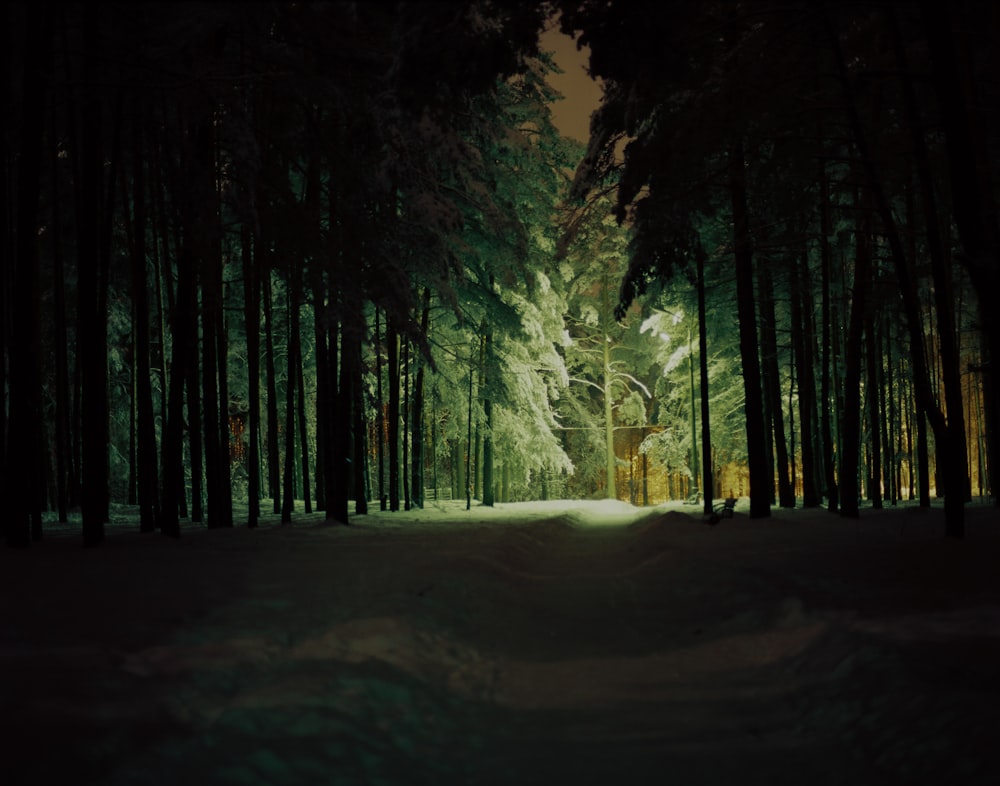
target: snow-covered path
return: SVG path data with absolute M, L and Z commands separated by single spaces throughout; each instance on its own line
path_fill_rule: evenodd
M 289 527 L 213 531 L 191 528 L 178 541 L 116 529 L 100 549 L 82 549 L 74 536 L 56 534 L 24 551 L 0 550 L 0 667 L 4 784 L 645 784 L 832 784 L 995 783 L 1000 651 L 1000 524 L 992 508 L 970 508 L 969 540 L 959 544 L 944 539 L 940 510 L 868 511 L 858 524 L 818 511 L 776 511 L 771 521 L 751 522 L 742 514 L 709 528 L 684 507 L 643 510 L 620 504 L 575 502 L 465 509 L 456 503 L 425 511 L 357 517 L 352 527 L 327 527 L 305 516 Z

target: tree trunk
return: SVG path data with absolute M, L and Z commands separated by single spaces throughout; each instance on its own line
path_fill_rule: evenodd
M 705 275 L 704 267 L 706 255 L 700 244 L 696 252 L 696 261 L 697 267 L 696 282 L 698 305 L 700 396 L 702 444 L 702 472 L 703 512 L 707 517 L 713 514 L 713 484 L 710 416 L 706 304 Z
M 388 422 L 387 432 L 389 471 L 389 509 L 395 513 L 400 507 L 399 456 L 400 380 L 399 355 L 399 336 L 394 317 L 389 315 L 387 328 L 388 368 L 388 381 L 389 395 L 387 416 Z
M 246 464 L 248 487 L 247 495 L 248 513 L 247 524 L 250 529 L 258 526 L 260 511 L 260 452 L 259 448 L 260 430 L 260 342 L 259 326 L 260 318 L 258 277 L 253 250 L 253 236 L 245 224 L 241 236 L 244 288 L 244 321 L 247 345 L 248 401 L 248 446 Z
M 801 471 L 803 482 L 803 508 L 818 507 L 821 501 L 816 481 L 818 476 L 815 457 L 814 414 L 816 406 L 810 323 L 812 310 L 812 300 L 805 282 L 808 278 L 808 263 L 807 252 L 803 249 L 801 256 L 802 276 L 797 262 L 791 262 L 791 290 L 792 342 L 796 358 L 802 461 Z
M 150 532 L 158 528 L 159 504 L 157 490 L 158 482 L 157 451 L 149 360 L 150 330 L 150 318 L 147 298 L 146 217 L 144 162 L 144 144 L 141 120 L 136 119 L 133 126 L 133 172 L 132 193 L 133 215 L 132 280 L 133 288 L 133 311 L 135 319 L 135 353 L 133 361 L 135 371 L 137 422 L 137 481 L 141 531 Z
M 26 7 L 25 66 L 22 77 L 23 93 L 22 123 L 17 166 L 17 214 L 15 253 L 12 280 L 12 334 L 7 348 L 10 365 L 9 384 L 9 421 L 6 448 L 6 491 L 10 514 L 5 519 L 5 539 L 8 546 L 27 547 L 31 540 L 41 538 L 41 484 L 40 467 L 43 432 L 40 367 L 40 291 L 38 237 L 38 210 L 40 189 L 49 35 L 44 9 L 30 5 Z M 95 526 L 92 532 L 85 529 L 85 543 L 92 546 L 103 538 L 103 522 L 91 519 Z M 88 33 L 93 34 L 93 28 L 88 26 Z
M 413 392 L 412 415 L 412 499 L 414 507 L 424 508 L 424 468 L 425 462 L 424 429 L 424 395 L 426 362 L 418 353 L 416 358 L 417 368 Z M 420 325 L 421 337 L 426 342 L 429 324 L 430 301 L 431 293 L 429 288 L 424 288 Z
M 56 486 L 58 517 L 60 523 L 67 523 L 73 473 L 74 474 L 70 440 L 70 420 L 71 412 L 69 382 L 69 363 L 64 263 L 61 240 L 62 230 L 59 190 L 60 175 L 58 155 L 53 155 L 50 166 L 52 171 L 52 209 L 53 315 L 55 352 L 56 402 L 55 422 L 56 442 Z M 6 297 L 0 287 L 0 296 L 7 307 Z M 0 387 L 5 388 L 5 382 L 0 371 Z M 7 445 L 4 438 L 0 444 Z
M 356 515 L 366 515 L 368 511 L 369 482 L 368 473 L 368 447 L 366 437 L 368 433 L 368 425 L 366 419 L 366 403 L 364 397 L 364 388 L 361 370 L 361 348 L 363 336 L 359 334 L 350 346 L 352 350 L 352 365 L 350 398 L 354 429 L 353 450 L 355 511 Z M 367 333 L 367 323 L 362 314 L 357 321 L 359 330 L 362 326 Z M 344 519 L 347 524 L 345 512 Z
M 740 350 L 745 396 L 745 408 L 750 494 L 750 518 L 770 517 L 770 483 L 771 469 L 767 464 L 761 383 L 761 377 L 756 324 L 754 286 L 752 264 L 752 248 L 749 230 L 743 144 L 739 141 L 731 146 L 729 153 L 729 184 L 731 192 L 734 228 L 735 269 L 737 289 L 737 306 L 740 331 Z
M 261 270 L 261 291 L 263 304 L 265 328 L 265 364 L 267 399 L 267 431 L 268 477 L 269 496 L 273 499 L 273 514 L 278 514 L 282 511 L 280 469 L 280 452 L 278 430 L 279 421 L 274 344 L 274 317 L 272 303 L 272 289 L 270 269 L 265 265 Z
M 301 336 L 296 341 L 296 354 L 295 363 L 297 379 L 296 381 L 298 422 L 304 510 L 306 514 L 312 514 L 312 504 L 310 482 L 309 450 L 304 385 L 303 359 L 301 345 Z
M 882 461 L 881 416 L 879 402 L 881 354 L 878 352 L 877 329 L 873 315 L 865 330 L 866 384 L 866 396 L 869 426 L 870 461 L 868 467 L 867 497 L 875 510 L 883 509 L 881 467 Z
M 296 428 L 295 409 L 296 358 L 298 353 L 300 296 L 299 287 L 299 276 L 293 264 L 289 273 L 287 301 L 288 317 L 287 348 L 287 367 L 285 401 L 286 406 L 284 471 L 283 486 L 283 503 L 281 509 L 281 520 L 283 524 L 291 522 L 291 517 L 294 510 L 295 488 L 295 432 Z
M 493 339 L 492 329 L 488 328 L 485 335 L 485 356 L 484 368 L 486 377 L 483 387 L 483 407 L 484 423 L 482 471 L 482 505 L 493 508 L 495 502 L 494 483 L 494 455 L 492 430 L 493 426 L 493 402 L 489 391 L 490 387 L 490 374 L 494 367 L 492 355 L 493 351 L 492 343 Z
M 829 512 L 837 512 L 839 505 L 839 490 L 836 477 L 835 454 L 831 413 L 831 377 L 833 373 L 831 287 L 831 250 L 829 242 L 831 227 L 828 179 L 825 162 L 820 163 L 820 238 L 821 292 L 821 343 L 820 426 L 821 450 Z
M 407 338 L 403 340 L 402 355 L 402 365 L 403 389 L 401 398 L 402 420 L 401 434 L 402 440 L 401 450 L 402 454 L 401 469 L 401 475 L 403 487 L 403 505 L 405 511 L 411 509 L 409 466 L 409 452 L 410 380 L 411 376 L 410 363 L 410 351 L 411 341 Z
M 378 481 L 377 485 L 380 509 L 384 511 L 387 506 L 387 498 L 385 486 L 384 449 L 386 425 L 385 420 L 385 403 L 383 393 L 380 311 L 376 305 L 375 310 L 375 334 L 373 344 L 375 353 L 376 369 L 376 444 Z
M 841 434 L 840 477 L 841 501 L 840 511 L 842 516 L 856 518 L 860 515 L 859 506 L 860 492 L 858 480 L 859 466 L 861 419 L 861 366 L 863 346 L 862 342 L 871 277 L 871 262 L 869 246 L 869 218 L 870 198 L 866 187 L 861 199 L 857 201 L 857 222 L 855 230 L 855 262 L 850 315 L 845 350 L 843 425 Z
M 87 5 L 84 10 L 84 76 L 85 93 L 82 109 L 82 140 L 80 148 L 81 191 L 78 200 L 79 301 L 78 358 L 81 372 L 82 462 L 82 481 L 81 508 L 84 546 L 95 546 L 103 542 L 109 504 L 109 460 L 106 433 L 109 414 L 107 383 L 107 342 L 106 311 L 101 311 L 102 285 L 107 285 L 107 278 L 103 273 L 101 238 L 102 175 L 105 158 L 101 143 L 101 101 L 95 68 L 99 45 L 99 7 Z
M 778 505 L 783 508 L 794 508 L 796 503 L 794 490 L 789 473 L 788 451 L 785 436 L 784 409 L 780 381 L 780 369 L 778 359 L 777 338 L 773 283 L 770 271 L 765 265 L 760 268 L 759 283 L 761 314 L 761 345 L 763 394 L 767 397 L 773 430 L 774 461 L 777 469 L 778 493 Z

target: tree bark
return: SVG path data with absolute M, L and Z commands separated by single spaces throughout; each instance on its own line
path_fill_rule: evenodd
M 731 145 L 729 152 L 729 177 L 734 225 L 735 270 L 737 289 L 737 306 L 740 331 L 740 349 L 745 397 L 745 409 L 750 495 L 750 518 L 770 517 L 770 481 L 771 469 L 768 465 L 765 449 L 760 363 L 758 352 L 752 260 L 752 247 L 749 229 L 743 143 L 741 139 Z
M 272 290 L 270 268 L 266 265 L 260 269 L 262 285 L 261 289 L 265 324 L 265 366 L 267 397 L 267 431 L 268 477 L 269 494 L 272 498 L 274 514 L 279 514 L 282 509 L 280 470 L 280 452 L 278 430 L 279 422 L 274 344 L 274 317 L 272 303 Z
M 241 233 L 244 288 L 244 319 L 247 347 L 248 394 L 248 444 L 246 464 L 248 485 L 247 495 L 248 513 L 247 524 L 250 529 L 258 526 L 260 511 L 260 453 L 259 449 L 260 429 L 260 342 L 259 337 L 260 303 L 258 279 L 253 249 L 253 236 L 245 224 Z
M 780 381 L 780 371 L 778 356 L 775 305 L 772 276 L 767 267 L 762 266 L 759 276 L 759 284 L 761 311 L 761 346 L 763 393 L 768 401 L 773 433 L 774 461 L 777 470 L 778 496 L 778 505 L 783 508 L 794 508 L 796 503 L 795 494 L 789 473 L 789 460 L 785 434 L 784 409 Z
M 811 346 L 811 335 L 810 324 L 812 308 L 812 300 L 805 282 L 808 278 L 807 252 L 803 249 L 800 262 L 792 261 L 791 266 L 791 291 L 792 341 L 796 359 L 802 461 L 801 470 L 803 485 L 803 508 L 817 507 L 821 501 L 816 481 L 818 476 L 815 455 L 815 438 L 814 415 L 816 407 L 815 384 Z
M 709 388 L 705 272 L 705 253 L 699 242 L 696 252 L 696 283 L 698 304 L 700 393 L 702 452 L 702 472 L 703 514 L 710 517 L 714 512 L 713 505 L 713 480 Z
M 42 8 L 29 5 L 26 10 L 22 121 L 17 174 L 17 216 L 15 252 L 12 281 L 12 333 L 8 349 L 10 365 L 9 384 L 9 422 L 6 447 L 7 502 L 10 506 L 9 520 L 5 515 L 5 539 L 8 546 L 24 547 L 41 538 L 41 445 L 43 437 L 40 366 L 40 291 L 38 237 L 38 212 L 41 176 L 42 146 L 47 80 L 46 72 L 49 44 L 49 31 Z M 94 532 L 85 531 L 85 543 L 92 546 L 103 538 L 103 522 L 92 519 Z
M 831 283 L 831 250 L 829 240 L 831 229 L 828 176 L 825 162 L 820 162 L 820 240 L 821 292 L 821 370 L 820 393 L 820 431 L 822 459 L 829 512 L 837 512 L 839 505 L 839 491 L 836 474 L 834 444 L 831 411 L 831 377 L 833 373 Z
M 414 507 L 424 508 L 424 472 L 425 456 L 424 433 L 424 394 L 426 361 L 417 353 L 415 359 L 417 370 L 413 389 L 412 416 L 413 423 L 411 431 L 412 447 L 412 500 Z M 424 288 L 420 327 L 422 340 L 426 342 L 429 323 L 430 301 L 431 293 L 429 288 Z
M 144 163 L 144 139 L 141 119 L 134 119 L 133 124 L 133 180 L 132 185 L 133 227 L 132 272 L 133 296 L 133 311 L 135 319 L 135 355 L 133 360 L 135 371 L 137 422 L 137 484 L 141 531 L 150 532 L 158 528 L 159 513 L 157 451 L 150 371 L 150 317 L 147 297 L 146 218 Z

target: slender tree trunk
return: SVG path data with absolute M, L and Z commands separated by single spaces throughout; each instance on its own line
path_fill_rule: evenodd
M 286 407 L 285 432 L 285 451 L 283 487 L 283 504 L 281 510 L 281 520 L 283 524 L 291 522 L 291 517 L 294 510 L 295 488 L 295 437 L 296 423 L 295 414 L 296 360 L 298 352 L 300 295 L 299 288 L 299 275 L 293 264 L 289 273 L 287 355 L 287 369 L 285 399 Z
M 315 430 L 316 436 L 316 448 L 314 464 L 316 508 L 327 511 L 327 465 L 329 461 L 330 441 L 328 435 L 328 414 L 330 410 L 329 371 L 329 353 L 327 339 L 329 332 L 327 325 L 329 319 L 323 273 L 320 265 L 314 265 L 312 276 L 316 381 Z
M 814 452 L 815 444 L 814 432 L 815 392 L 815 381 L 811 351 L 811 333 L 809 326 L 812 309 L 812 300 L 807 291 L 808 269 L 807 252 L 803 249 L 801 257 L 802 276 L 799 270 L 799 263 L 792 262 L 791 292 L 792 338 L 796 361 L 799 398 L 799 418 L 801 438 L 803 493 L 803 507 L 810 508 L 819 506 L 821 500 L 816 481 L 818 476 Z
M 856 251 L 849 323 L 845 349 L 844 400 L 840 464 L 841 516 L 856 518 L 860 515 L 859 506 L 860 492 L 858 480 L 860 447 L 861 413 L 861 378 L 862 342 L 871 276 L 871 263 L 869 245 L 868 211 L 871 207 L 868 191 L 864 188 L 864 195 L 858 202 L 858 216 L 855 231 Z
M 467 447 L 465 459 L 465 476 L 466 510 L 471 510 L 472 490 L 472 483 L 469 476 L 472 468 L 471 463 L 472 453 L 474 448 L 473 441 L 473 383 L 476 365 L 472 348 L 470 344 L 467 422 Z
M 395 513 L 400 507 L 399 460 L 400 436 L 399 431 L 400 399 L 399 337 L 394 318 L 389 315 L 387 328 L 388 368 L 388 379 L 389 395 L 387 416 L 388 422 L 387 430 L 389 471 L 389 509 Z
M 375 350 L 376 370 L 376 395 L 377 399 L 376 414 L 376 428 L 377 440 L 376 445 L 378 482 L 377 484 L 380 508 L 383 512 L 387 506 L 387 497 L 385 487 L 384 447 L 386 427 L 385 418 L 385 402 L 383 394 L 383 380 L 381 342 L 380 309 L 375 306 L 375 333 L 373 345 Z
M 273 502 L 273 513 L 278 514 L 282 511 L 280 468 L 280 454 L 278 430 L 279 421 L 276 376 L 271 277 L 269 268 L 265 266 L 261 271 L 261 291 L 264 310 L 265 334 L 265 365 L 267 396 L 267 431 L 268 479 L 269 493 Z
M 360 303 L 354 303 L 347 309 L 341 330 L 341 356 L 338 392 L 336 396 L 338 419 L 338 426 L 335 431 L 333 455 L 336 492 L 332 496 L 330 504 L 333 509 L 333 518 L 344 525 L 349 524 L 349 499 L 352 489 L 352 472 L 361 470 L 353 467 L 352 457 L 356 455 L 353 446 L 359 437 L 353 433 L 355 422 L 353 416 L 355 404 L 353 393 L 356 387 L 354 380 L 360 373 L 361 363 L 361 344 L 364 334 L 364 316 Z
M 866 395 L 869 424 L 869 441 L 871 456 L 868 468 L 868 497 L 874 509 L 883 509 L 881 468 L 882 462 L 881 418 L 879 403 L 879 367 L 881 363 L 881 357 L 878 351 L 877 330 L 874 316 L 865 331 L 866 380 Z
M 63 251 L 60 239 L 62 235 L 59 184 L 59 155 L 53 155 L 50 164 L 52 172 L 52 211 L 53 315 L 55 354 L 56 400 L 55 426 L 56 438 L 56 475 L 58 522 L 67 523 L 73 468 L 70 440 L 70 406 L 67 316 Z M 0 371 L 0 388 L 6 385 Z M 0 297 L 6 299 L 0 289 Z
M 759 284 L 761 311 L 761 345 L 763 393 L 767 398 L 773 426 L 773 435 L 774 459 L 777 470 L 778 494 L 778 505 L 783 508 L 794 508 L 796 503 L 794 490 L 789 473 L 789 460 L 785 434 L 784 409 L 780 381 L 776 328 L 775 301 L 771 274 L 767 266 L 762 266 L 759 275 Z
M 749 230 L 743 145 L 742 140 L 733 144 L 729 152 L 729 184 L 731 192 L 734 227 L 734 240 L 738 315 L 740 327 L 740 350 L 745 396 L 745 407 L 750 493 L 750 518 L 770 517 L 770 483 L 771 469 L 767 464 L 759 356 L 756 325 L 754 285 L 752 263 L 752 248 Z
M 698 303 L 700 395 L 702 442 L 702 468 L 703 514 L 709 517 L 713 514 L 713 479 L 710 416 L 708 361 L 705 272 L 704 268 L 706 254 L 699 244 L 696 253 L 696 283 Z
M 82 458 L 82 484 L 81 507 L 84 546 L 94 546 L 103 543 L 109 503 L 109 464 L 106 425 L 108 419 L 106 311 L 100 309 L 103 298 L 101 288 L 106 279 L 102 271 L 101 227 L 102 181 L 104 154 L 101 143 L 101 102 L 96 73 L 100 8 L 87 5 L 84 10 L 84 77 L 85 93 L 82 109 L 82 143 L 80 147 L 81 191 L 79 197 L 78 234 L 79 264 L 78 353 L 81 372 Z
M 190 302 L 186 304 L 184 313 L 190 322 L 186 336 L 190 344 L 182 358 L 186 365 L 180 366 L 174 363 L 174 372 L 183 375 L 186 385 L 186 402 L 191 490 L 190 520 L 194 523 L 204 521 L 204 508 L 205 456 L 202 426 L 202 398 L 199 374 L 201 370 L 198 357 L 198 337 L 197 292 L 195 261 L 189 248 L 182 252 L 187 258 L 186 264 L 193 266 L 191 272 L 192 280 L 190 288 L 183 296 L 189 298 Z M 183 516 L 186 494 L 186 484 L 182 473 L 178 492 Z M 180 302 L 182 295 L 179 283 L 176 301 Z
M 25 67 L 22 75 L 23 105 L 17 176 L 17 216 L 15 254 L 12 281 L 12 336 L 7 348 L 10 363 L 9 386 L 9 420 L 6 449 L 7 504 L 11 507 L 4 537 L 8 546 L 27 547 L 32 539 L 41 540 L 41 477 L 39 473 L 43 432 L 40 367 L 40 296 L 38 230 L 38 213 L 43 150 L 42 146 L 49 43 L 49 31 L 43 7 L 26 6 Z M 101 536 L 84 540 L 91 546 L 103 537 L 103 521 L 92 534 Z
M 415 360 L 417 367 L 413 393 L 412 416 L 412 492 L 413 506 L 420 508 L 424 508 L 424 468 L 425 462 L 424 429 L 424 394 L 426 361 L 417 354 Z M 426 341 L 429 323 L 430 299 L 430 289 L 424 288 L 420 327 L 422 340 Z
M 839 505 L 839 490 L 836 477 L 834 444 L 831 411 L 831 376 L 833 372 L 831 282 L 831 250 L 829 242 L 831 226 L 828 179 L 825 162 L 820 163 L 820 240 L 821 290 L 821 370 L 820 393 L 820 430 L 822 458 L 829 512 L 837 512 Z
M 494 455 L 492 431 L 493 427 L 493 402 L 489 391 L 490 381 L 490 375 L 494 369 L 492 340 L 493 341 L 492 329 L 487 328 L 485 335 L 485 358 L 484 368 L 486 379 L 483 388 L 483 409 L 484 421 L 483 454 L 482 505 L 493 508 L 495 502 L 494 483 Z
M 402 365 L 403 389 L 401 398 L 402 420 L 401 436 L 402 440 L 401 453 L 402 451 L 401 473 L 403 488 L 403 504 L 404 510 L 410 510 L 411 505 L 409 467 L 409 452 L 410 380 L 411 376 L 410 361 L 410 350 L 411 342 L 408 338 L 403 341 L 402 354 Z
M 308 434 L 306 414 L 304 382 L 303 359 L 301 345 L 301 336 L 296 341 L 296 358 L 295 362 L 297 378 L 296 386 L 298 407 L 298 419 L 304 507 L 304 511 L 307 515 L 312 513 L 312 505 L 310 483 L 310 472 Z
M 135 353 L 134 362 L 136 386 L 137 420 L 137 473 L 141 531 L 150 532 L 158 529 L 159 503 L 157 489 L 159 476 L 149 356 L 150 334 L 150 317 L 147 297 L 146 218 L 144 163 L 144 145 L 142 121 L 137 119 L 133 125 L 133 176 L 132 181 L 133 229 L 132 267 L 133 307 L 135 318 Z
M 179 537 L 179 509 L 184 490 L 183 445 L 183 424 L 184 390 L 186 383 L 190 387 L 190 367 L 195 364 L 192 332 L 196 324 L 193 313 L 195 296 L 194 263 L 188 248 L 185 244 L 180 250 L 177 261 L 178 276 L 177 289 L 172 317 L 172 350 L 170 383 L 167 419 L 163 434 L 163 484 L 161 494 L 163 502 L 161 513 L 161 533 L 173 537 Z M 189 418 L 192 410 L 190 396 L 188 402 Z
M 260 355 L 259 324 L 260 318 L 258 278 L 253 251 L 253 237 L 248 227 L 244 226 L 241 237 L 244 286 L 244 319 L 247 347 L 248 397 L 248 446 L 246 463 L 248 483 L 248 528 L 258 527 L 260 511 L 260 452 L 259 448 L 260 432 Z
M 355 502 L 355 514 L 365 516 L 368 512 L 369 483 L 368 474 L 368 449 L 366 438 L 368 427 L 366 416 L 366 403 L 364 397 L 364 388 L 361 370 L 361 352 L 362 334 L 351 343 L 352 359 L 351 389 L 350 393 L 354 427 L 354 441 L 353 461 L 355 476 L 354 490 Z M 357 320 L 359 329 L 363 328 L 367 333 L 367 322 L 362 314 Z

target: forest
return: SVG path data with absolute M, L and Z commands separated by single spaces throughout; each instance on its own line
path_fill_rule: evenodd
M 1000 292 L 1000 240 L 994 174 L 1000 153 L 1000 18 L 993 3 L 633 2 L 465 2 L 16 3 L 4 5 L 0 305 L 4 542 L 18 548 L 43 538 L 43 518 L 79 519 L 84 546 L 100 545 L 114 505 L 138 506 L 140 530 L 178 537 L 182 519 L 212 527 L 257 526 L 263 507 L 290 523 L 300 511 L 345 524 L 371 507 L 398 512 L 446 499 L 485 506 L 507 501 L 606 498 L 641 505 L 684 499 L 708 515 L 719 497 L 748 497 L 750 518 L 767 518 L 773 508 L 818 507 L 854 519 L 866 508 L 943 498 L 949 537 L 963 538 L 965 505 L 993 496 L 998 402 L 991 361 L 1000 337 L 990 293 Z M 552 122 L 554 62 L 538 35 L 553 24 L 589 49 L 589 73 L 604 86 L 586 145 L 562 135 Z

